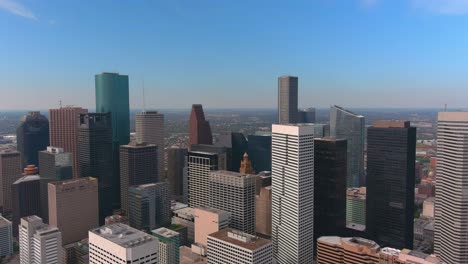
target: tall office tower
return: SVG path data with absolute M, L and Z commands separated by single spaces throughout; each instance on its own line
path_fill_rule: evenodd
M 176 232 L 167 228 L 160 228 L 152 231 L 152 235 L 158 239 L 159 243 L 159 251 L 158 249 L 159 255 L 158 264 L 176 264 L 180 263 L 179 250 L 180 244 L 179 237 L 179 233 Z
M 254 135 L 248 135 L 248 149 L 249 159 L 251 160 L 253 168 L 255 172 L 267 171 L 271 171 L 271 154 L 272 150 L 271 149 L 272 139 L 271 134 L 258 134 Z
M 278 78 L 278 120 L 279 124 L 294 124 L 298 122 L 298 77 L 288 76 L 282 76 Z
M 154 229 L 167 226 L 171 224 L 171 203 L 168 183 L 165 182 L 153 183 L 129 187 L 129 199 L 128 197 L 129 210 L 128 214 L 129 218 L 129 225 L 139 230 L 144 230 L 148 232 Z
M 136 114 L 135 119 L 136 125 L 135 129 L 136 133 L 136 141 L 140 143 L 144 142 L 148 144 L 153 144 L 157 146 L 158 150 L 158 170 L 160 180 L 165 178 L 165 164 L 164 160 L 165 154 L 165 140 L 164 119 L 164 115 L 155 111 L 144 111 Z
M 347 140 L 347 146 L 348 154 L 347 163 L 348 161 L 347 170 L 348 170 L 347 177 L 347 187 L 361 187 L 364 183 L 364 153 L 365 131 L 365 121 L 364 116 L 357 114 L 335 105 L 330 107 L 330 133 L 332 137 Z
M 413 232 L 415 173 L 416 135 L 416 128 L 410 126 L 410 121 L 376 121 L 372 127 L 368 128 L 367 149 L 367 199 L 366 232 L 382 246 L 388 246 L 396 248 L 413 248 Z
M 169 183 L 172 196 L 176 201 L 186 202 L 184 199 L 184 195 L 187 191 L 184 191 L 184 181 L 186 182 L 184 175 L 185 160 L 188 153 L 187 148 L 179 148 L 173 147 L 167 149 L 167 180 Z
M 243 158 L 243 159 L 240 164 L 240 167 L 239 172 L 242 174 L 253 174 L 255 173 L 253 169 L 252 164 L 247 153 L 244 153 Z
M 112 122 L 110 113 L 90 113 L 88 114 L 80 114 L 79 118 L 78 139 L 79 168 L 81 177 L 94 177 L 98 179 L 99 197 L 99 223 L 103 225 L 105 217 L 113 214 L 113 209 L 118 208 L 116 199 L 120 199 L 119 188 L 114 177 L 113 170 L 112 156 Z M 116 192 L 118 195 L 116 198 Z
M 256 195 L 256 206 L 255 210 L 256 210 L 255 220 L 256 220 L 255 228 L 256 233 L 262 234 L 267 236 L 271 236 L 272 228 L 272 190 L 271 186 L 261 187 L 259 194 Z
M 216 232 L 225 228 L 229 227 L 231 219 L 231 213 L 222 210 L 206 207 L 199 207 L 192 210 L 195 218 L 195 243 L 200 245 L 207 246 L 207 238 L 209 234 Z
M 78 157 L 78 144 L 77 140 L 78 130 L 77 122 L 80 114 L 84 114 L 88 113 L 88 110 L 80 107 L 64 107 L 57 109 L 49 109 L 50 131 L 50 145 L 64 149 L 64 152 L 72 153 L 73 163 L 73 178 L 79 178 Z M 42 176 L 42 168 L 40 166 L 41 172 Z
M 313 263 L 314 241 L 313 227 L 314 223 L 313 215 L 314 209 L 314 126 L 305 124 L 301 125 L 280 125 L 272 124 L 272 229 L 273 251 L 274 257 L 278 263 Z
M 213 264 L 269 264 L 273 263 L 272 248 L 272 241 L 258 237 L 229 228 L 227 228 L 214 233 L 213 233 L 208 236 L 208 244 L 207 248 L 208 262 L 206 263 Z
M 347 224 L 356 224 L 364 226 L 366 225 L 366 187 L 359 188 L 347 188 L 346 209 L 346 220 Z
M 1 212 L 8 213 L 12 211 L 12 197 L 11 186 L 17 179 L 21 177 L 22 166 L 21 165 L 21 157 L 19 152 L 15 151 L 3 150 L 5 151 L 0 151 L 0 202 Z
M 13 238 L 12 223 L 5 218 L 0 215 L 0 258 L 2 257 L 9 256 L 13 254 Z
M 201 144 L 205 144 L 209 145 L 213 144 L 212 134 L 209 122 L 205 120 L 205 117 L 202 105 L 200 104 L 192 104 L 192 110 L 190 115 L 189 128 L 189 148 L 193 145 Z
M 48 183 L 54 181 L 67 180 L 73 178 L 73 159 L 71 153 L 67 153 L 61 148 L 51 147 L 47 147 L 47 150 L 39 152 L 39 167 L 41 172 L 40 175 L 41 176 L 40 183 L 40 191 L 41 199 L 40 197 L 41 207 L 41 217 L 45 223 L 49 223 L 48 202 Z
M 346 224 L 346 187 L 347 165 L 347 141 L 333 138 L 322 138 L 314 140 L 314 225 L 314 242 L 319 237 L 323 236 L 338 235 L 342 235 L 345 230 Z
M 241 174 L 237 172 L 221 171 L 211 171 L 209 177 L 210 177 L 209 186 L 210 207 L 230 212 L 232 216 L 230 226 L 231 227 L 246 233 L 253 234 L 255 233 L 255 189 L 256 175 Z
M 158 264 L 158 240 L 150 235 L 126 225 L 119 223 L 115 224 L 107 225 L 89 231 L 89 263 L 93 264 L 104 263 L 123 264 L 132 263 L 141 264 L 139 263 Z
M 468 153 L 468 143 L 466 139 L 468 135 L 468 112 L 442 112 L 438 114 L 437 143 L 437 182 L 435 208 L 434 250 L 436 254 L 440 255 L 442 261 L 449 263 L 465 263 L 468 259 L 468 236 L 466 236 L 466 227 L 468 223 L 468 187 L 465 182 L 468 180 L 468 156 L 464 153 Z
M 188 152 L 187 167 L 188 189 L 188 198 L 189 206 L 193 208 L 196 207 L 208 207 L 210 203 L 209 190 L 210 192 L 209 181 L 209 172 L 211 171 L 218 170 L 218 155 L 214 153 L 199 152 L 193 151 Z
M 22 165 L 23 167 L 34 164 L 34 165 L 38 164 L 38 152 L 46 149 L 49 144 L 49 122 L 47 118 L 38 112 L 31 112 L 22 118 L 19 126 L 16 131 L 17 137 L 17 149 L 22 155 Z
M 232 150 L 233 149 L 222 146 L 210 145 L 192 145 L 191 147 L 191 151 L 194 152 L 200 152 L 213 153 L 217 154 L 218 158 L 218 169 L 220 170 L 224 170 L 233 171 L 232 156 Z M 235 165 L 236 169 L 237 169 L 238 165 Z
M 301 123 L 315 123 L 316 121 L 316 112 L 315 108 L 306 108 L 298 111 L 298 122 Z
M 62 238 L 63 246 L 87 238 L 88 230 L 99 226 L 98 190 L 98 184 L 97 179 L 89 177 L 85 178 L 73 179 L 69 180 L 52 182 L 48 184 L 49 222 L 50 225 L 58 227 L 62 234 Z
M 230 133 L 225 133 L 219 136 L 218 141 L 216 144 L 218 146 L 223 146 L 231 149 L 231 162 L 230 162 L 232 166 L 229 170 L 237 172 L 239 171 L 239 165 L 243 158 L 244 153 L 246 153 L 248 148 L 248 143 L 246 138 L 243 133 L 237 132 L 228 132 Z
M 18 226 L 22 217 L 33 215 L 40 215 L 41 212 L 40 207 L 40 176 L 36 174 L 38 172 L 37 168 L 33 165 L 29 165 L 25 168 L 25 172 L 24 176 L 15 181 L 12 185 L 12 198 L 13 220 L 13 232 L 16 238 L 18 234 Z
M 158 160 L 159 156 L 158 151 L 158 147 L 152 144 L 131 142 L 131 144 L 120 146 L 120 191 L 121 209 L 128 213 L 128 194 L 129 186 L 158 182 L 160 178 L 158 168 Z
M 260 189 L 263 187 L 271 186 L 272 182 L 271 175 L 271 171 L 263 171 L 256 175 L 256 192 L 257 196 L 260 192 Z
M 62 254 L 62 242 L 61 233 L 58 228 L 44 224 L 41 218 L 35 215 L 25 217 L 21 218 L 19 242 L 20 260 L 20 264 L 43 263 L 59 264 L 63 263 Z

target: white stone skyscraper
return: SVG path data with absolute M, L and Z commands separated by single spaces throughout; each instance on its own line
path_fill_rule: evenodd
M 437 141 L 437 184 L 436 193 L 435 216 L 434 245 L 435 253 L 440 255 L 442 261 L 449 263 L 468 263 L 468 194 L 468 156 L 465 154 L 468 153 L 468 112 L 440 112 L 438 116 Z
M 296 125 L 278 125 L 274 124 L 272 127 L 272 229 L 273 251 L 274 257 L 278 263 L 286 264 L 301 263 L 313 263 L 313 234 L 314 190 L 314 126 L 306 124 Z
M 158 148 L 158 167 L 159 179 L 161 180 L 165 179 L 165 167 L 164 162 L 165 158 L 165 144 L 164 115 L 156 111 L 144 111 L 136 114 L 135 120 L 136 124 L 135 128 L 136 134 L 136 140 L 140 143 L 144 142 L 148 144 L 155 144 Z

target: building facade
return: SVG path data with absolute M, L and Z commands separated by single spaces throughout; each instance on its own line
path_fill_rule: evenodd
M 272 141 L 271 134 L 257 134 L 255 135 L 248 135 L 248 149 L 249 159 L 251 160 L 254 171 L 258 173 L 264 171 L 271 171 L 271 162 L 272 164 L 271 155 L 271 147 Z
M 190 207 L 208 207 L 210 203 L 209 193 L 210 189 L 210 184 L 209 172 L 211 171 L 218 170 L 218 155 L 214 153 L 203 152 L 193 151 L 188 152 L 187 165 L 188 194 L 188 201 Z
M 10 213 L 12 210 L 12 195 L 11 186 L 17 179 L 21 177 L 22 168 L 21 164 L 21 155 L 18 151 L 13 151 L 5 150 L 0 152 L 0 202 L 1 212 L 6 213 Z
M 314 125 L 277 125 L 272 125 L 272 230 L 273 252 L 274 257 L 278 263 L 312 263 L 314 248 L 313 233 L 314 221 L 313 217 L 314 207 Z
M 213 233 L 228 227 L 230 223 L 231 219 L 231 213 L 222 210 L 206 207 L 194 208 L 193 212 L 195 220 L 195 243 L 200 245 L 207 246 L 207 238 L 209 234 Z
M 8 220 L 0 215 L 0 258 L 2 257 L 9 256 L 13 254 L 13 235 L 12 222 Z
M 299 110 L 298 115 L 298 123 L 315 123 L 316 121 L 316 112 L 315 108 L 307 108 Z
M 348 224 L 352 223 L 361 225 L 366 226 L 366 187 L 362 187 L 360 188 L 347 188 L 346 209 L 346 223 Z
M 189 148 L 193 145 L 201 144 L 205 144 L 209 145 L 213 144 L 213 139 L 211 130 L 209 122 L 205 120 L 205 115 L 201 104 L 194 104 L 191 111 L 189 123 Z
M 187 176 L 184 172 L 185 163 L 188 152 L 187 148 L 178 148 L 174 147 L 167 149 L 167 180 L 170 184 L 170 188 L 173 199 L 182 202 L 187 202 L 184 196 L 187 192 L 186 187 L 187 189 L 187 180 L 185 177 Z
M 17 139 L 17 150 L 21 153 L 22 161 L 22 166 L 24 167 L 28 165 L 38 165 L 38 152 L 46 149 L 49 144 L 49 122 L 47 118 L 39 112 L 31 112 L 22 118 L 19 126 L 16 131 Z
M 413 235 L 415 171 L 416 145 L 416 128 L 410 126 L 410 121 L 376 121 L 372 127 L 368 128 L 367 151 L 367 176 L 366 223 L 366 231 L 371 238 L 383 246 L 397 248 L 413 248 Z
M 158 172 L 161 179 L 165 179 L 165 140 L 164 119 L 164 115 L 155 111 L 144 111 L 136 114 L 135 119 L 136 142 L 141 143 L 153 144 L 157 147 L 158 157 Z
M 270 186 L 260 188 L 260 191 L 258 195 L 256 195 L 256 204 L 255 211 L 256 209 L 255 221 L 256 219 L 255 231 L 266 236 L 271 236 L 272 228 L 272 190 L 271 186 Z
M 179 233 L 174 231 L 167 228 L 160 228 L 152 231 L 152 235 L 158 239 L 159 242 L 158 257 L 159 255 L 158 264 L 179 264 L 180 262 L 179 250 L 180 244 L 180 238 Z
M 278 124 L 294 124 L 298 122 L 298 77 L 288 76 L 282 76 L 278 78 Z

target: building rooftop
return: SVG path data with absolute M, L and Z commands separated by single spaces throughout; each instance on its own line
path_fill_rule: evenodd
M 40 176 L 38 175 L 26 175 L 22 177 L 15 181 L 13 184 L 19 184 L 25 182 L 33 181 L 38 180 L 40 180 Z
M 142 245 L 155 240 L 155 238 L 143 232 L 121 223 L 114 223 L 116 224 L 106 225 L 89 231 L 109 241 L 125 248 L 130 248 Z
M 68 180 L 58 181 L 49 182 L 48 184 L 54 185 L 57 186 L 62 186 L 78 184 L 80 183 L 95 182 L 97 183 L 97 179 L 92 177 L 84 177 L 82 178 L 72 179 Z
M 359 115 L 351 111 L 337 105 L 332 106 L 337 109 L 350 115 L 352 115 L 356 117 L 362 118 L 365 116 Z
M 0 227 L 4 227 L 10 225 L 11 227 L 12 223 L 10 221 L 5 218 L 1 216 L 1 213 L 0 215 Z
M 219 214 L 217 215 L 229 214 L 230 216 L 230 213 L 226 211 L 218 209 L 217 209 L 210 207 L 196 207 L 195 209 L 203 210 L 204 211 Z
M 163 237 L 170 238 L 179 236 L 179 233 L 175 231 L 162 227 L 164 228 L 161 228 L 153 230 L 152 231 L 153 234 L 156 234 Z
M 350 238 L 342 238 L 342 242 L 351 245 L 362 246 L 366 247 L 370 249 L 379 250 L 380 248 L 380 246 L 374 241 L 363 238 L 357 237 L 352 237 Z
M 400 250 L 392 248 L 386 247 L 382 249 L 381 252 L 388 255 L 395 256 L 399 256 L 400 252 Z
M 341 245 L 341 237 L 333 236 L 322 236 L 317 239 L 317 242 L 326 243 L 326 244 L 338 246 Z
M 245 178 L 256 177 L 257 175 L 248 174 L 244 174 L 242 173 L 229 171 L 223 170 L 218 170 L 214 171 L 211 171 L 210 174 L 218 175 L 233 176 L 231 177 Z
M 366 226 L 361 224 L 355 223 L 350 222 L 352 223 L 346 223 L 346 228 L 355 230 L 364 232 L 366 228 Z
M 358 188 L 348 188 L 347 190 L 347 194 L 348 198 L 356 199 L 360 199 L 365 200 L 366 198 L 366 187 L 362 187 Z
M 133 141 L 126 145 L 123 145 L 120 147 L 125 148 L 138 148 L 151 147 L 155 147 L 157 146 L 153 144 L 149 144 L 145 142 L 137 142 Z
M 209 236 L 223 241 L 252 251 L 263 247 L 267 245 L 273 243 L 269 240 L 258 237 L 230 228 L 226 228 L 220 231 L 210 234 Z
M 43 219 L 35 215 L 30 215 L 32 216 L 23 217 L 21 220 L 21 222 L 25 221 L 29 223 L 34 226 L 34 228 L 37 234 L 41 235 L 45 235 L 47 233 L 59 232 L 59 230 L 58 228 L 53 226 L 49 226 L 48 224 L 43 223 Z

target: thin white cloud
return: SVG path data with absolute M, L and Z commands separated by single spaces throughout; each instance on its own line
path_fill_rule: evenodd
M 440 14 L 453 15 L 459 15 L 468 14 L 468 0 L 411 0 L 411 2 L 415 8 L 427 10 L 427 11 Z
M 17 15 L 26 18 L 36 20 L 38 20 L 34 13 L 30 10 L 18 2 L 13 0 L 0 0 L 0 9 L 2 9 L 15 15 Z

